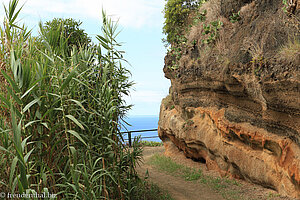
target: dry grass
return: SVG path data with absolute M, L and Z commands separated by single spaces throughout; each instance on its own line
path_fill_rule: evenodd
M 240 12 L 240 16 L 242 16 L 246 14 L 252 12 L 250 11 L 254 10 L 255 6 L 255 1 L 254 1 L 250 3 L 245 5 L 242 7 L 241 6 Z
M 219 29 L 215 40 L 214 45 L 207 45 L 202 41 L 209 38 L 209 35 L 204 35 L 202 34 L 204 30 L 203 26 L 204 24 L 208 25 L 210 22 L 221 21 L 223 24 L 223 26 L 231 25 L 231 24 L 226 18 L 221 16 L 221 4 L 219 0 L 210 0 L 201 6 L 198 11 L 200 14 L 207 10 L 206 18 L 203 22 L 196 25 L 192 26 L 190 31 L 187 35 L 188 43 L 194 43 L 192 42 L 197 41 L 196 45 L 198 49 L 199 55 L 197 60 L 192 63 L 190 62 L 184 63 L 188 66 L 196 65 L 202 63 L 209 63 L 212 58 L 217 60 L 223 62 L 224 58 L 223 57 L 228 54 L 228 49 L 225 42 L 226 38 L 223 28 Z M 218 56 L 215 58 L 216 54 Z
M 227 40 L 226 35 L 224 29 L 221 29 L 219 32 L 219 36 L 217 40 L 216 41 L 215 48 L 218 54 L 224 56 L 224 55 L 228 55 L 229 51 L 229 50 L 226 45 L 226 38 Z
M 220 1 L 216 0 L 210 0 L 202 5 L 200 8 L 198 12 L 201 13 L 202 13 L 206 10 L 207 11 L 205 23 L 212 22 L 210 21 L 215 21 L 219 19 L 221 15 L 220 14 Z M 202 36 L 203 28 L 203 23 L 199 23 L 198 25 L 192 27 L 187 37 L 189 43 L 190 43 L 195 40 L 198 41 L 198 47 L 199 45 L 200 47 L 199 43 L 201 42 L 201 40 L 198 36 Z
M 249 52 L 252 57 L 252 60 L 261 60 L 264 54 L 264 39 L 260 40 L 260 42 L 256 42 L 255 39 L 247 37 L 243 42 L 243 45 L 242 50 Z
M 207 10 L 206 21 L 214 21 L 218 19 L 219 17 L 220 19 L 221 13 L 220 15 L 221 9 L 221 4 L 219 0 L 211 0 L 202 5 L 200 9 L 199 10 L 200 12 L 204 12 L 202 11 Z
M 282 59 L 288 61 L 286 62 L 291 62 L 299 65 L 300 63 L 300 42 L 299 38 L 292 38 L 294 39 L 289 39 L 288 43 L 280 49 L 279 53 L 279 57 Z

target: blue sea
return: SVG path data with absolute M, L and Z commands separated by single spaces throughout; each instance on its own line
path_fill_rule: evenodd
M 122 132 L 129 131 L 141 130 L 152 129 L 157 129 L 158 127 L 158 123 L 159 117 L 157 116 L 132 116 L 125 119 L 131 126 L 126 125 L 125 128 L 122 128 Z M 132 134 L 132 139 L 136 136 L 141 135 L 141 137 L 155 137 L 156 138 L 146 138 L 144 139 L 142 138 L 142 140 L 153 141 L 160 142 L 161 140 L 159 139 L 157 131 L 150 131 L 152 132 L 133 133 Z M 128 135 L 126 134 L 124 134 L 124 139 L 128 139 Z M 127 127 L 127 131 L 126 129 Z

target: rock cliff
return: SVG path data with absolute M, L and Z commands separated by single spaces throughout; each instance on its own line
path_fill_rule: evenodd
M 289 1 L 286 5 L 280 0 L 210 0 L 198 9 L 200 14 L 205 12 L 206 20 L 192 25 L 191 29 L 184 34 L 188 41 L 178 47 L 182 54 L 179 59 L 174 56 L 174 49 L 169 51 L 165 59 L 164 73 L 171 82 L 170 94 L 162 101 L 159 122 L 159 135 L 164 143 L 167 151 L 169 145 L 176 145 L 186 156 L 199 161 L 205 163 L 208 169 L 219 171 L 222 176 L 226 175 L 247 180 L 275 190 L 282 194 L 300 198 L 300 42 L 299 38 L 300 0 Z M 218 31 L 218 35 L 212 43 L 202 42 L 208 38 L 203 32 L 205 25 L 216 20 L 222 22 L 222 27 Z M 238 20 L 233 22 L 232 13 L 238 13 Z M 175 62 L 178 67 L 173 67 Z

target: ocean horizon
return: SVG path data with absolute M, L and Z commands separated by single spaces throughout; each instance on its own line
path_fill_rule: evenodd
M 155 115 L 137 115 L 133 116 L 129 116 L 125 118 L 125 121 L 131 125 L 128 125 L 122 124 L 126 127 L 122 127 L 121 131 L 124 132 L 129 131 L 146 130 L 153 129 L 157 129 L 158 127 L 158 123 L 159 117 Z M 159 139 L 158 135 L 157 131 L 150 131 L 152 132 L 132 133 L 132 140 L 134 137 L 141 136 L 142 140 L 151 141 L 161 142 L 160 137 Z M 129 135 L 125 134 L 123 136 L 125 140 L 127 140 Z M 155 137 L 153 138 L 142 138 L 144 137 Z

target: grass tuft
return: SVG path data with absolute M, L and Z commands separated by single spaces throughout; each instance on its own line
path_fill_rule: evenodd
M 161 189 L 155 184 L 145 180 L 143 181 L 142 181 L 137 185 L 138 191 L 136 198 L 138 199 L 149 200 L 173 200 L 173 199 L 167 191 Z
M 171 158 L 159 155 L 160 154 L 154 154 L 150 159 L 150 164 L 153 165 L 154 165 L 159 168 L 158 169 L 166 172 L 173 175 L 178 172 L 179 172 L 182 167 L 182 165 L 178 164 L 171 159 Z
M 286 45 L 282 47 L 279 53 L 280 57 L 285 60 L 289 62 L 296 63 L 296 64 L 300 64 L 300 40 L 296 38 L 295 37 L 292 41 L 291 38 Z

